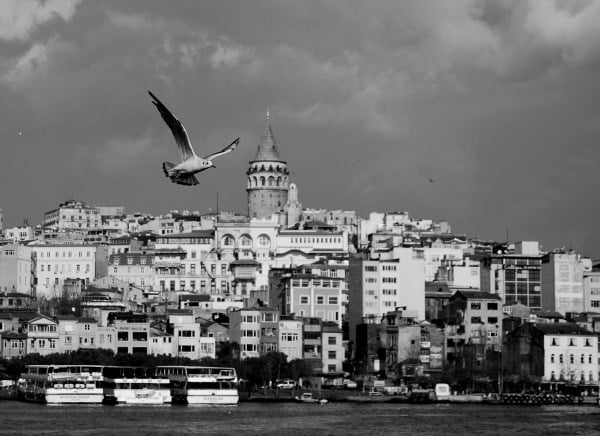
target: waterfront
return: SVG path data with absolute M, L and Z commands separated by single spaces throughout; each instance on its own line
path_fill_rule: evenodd
M 591 435 L 600 433 L 600 408 L 596 406 L 518 406 L 430 404 L 357 404 L 337 403 L 324 405 L 283 403 L 258 404 L 242 403 L 237 406 L 128 406 L 68 405 L 49 406 L 11 401 L 0 402 L 0 435 L 33 434 L 55 435 L 160 434 L 272 434 L 319 434 L 323 435 L 406 434 L 436 435 L 441 434 L 564 434 Z

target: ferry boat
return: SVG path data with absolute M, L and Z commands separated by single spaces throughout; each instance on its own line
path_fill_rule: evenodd
M 196 366 L 165 366 L 156 368 L 157 376 L 165 377 L 169 379 L 171 383 L 171 393 L 173 402 L 192 404 L 234 405 L 239 402 L 238 385 L 238 380 L 236 372 L 234 368 Z
M 165 377 L 161 377 L 157 376 L 154 369 L 142 367 L 127 367 L 107 366 L 102 369 L 103 380 L 104 402 L 110 404 L 122 403 L 127 404 L 160 404 L 171 403 L 170 380 Z
M 86 403 L 101 403 L 103 399 L 102 378 L 102 366 L 92 365 L 27 365 L 27 372 L 22 374 L 18 384 L 18 397 L 23 400 L 53 404 Z

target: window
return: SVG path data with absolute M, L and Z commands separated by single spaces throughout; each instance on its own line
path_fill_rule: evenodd
M 317 296 L 317 299 L 316 304 L 322 304 L 320 305 L 324 304 L 324 296 Z
M 300 304 L 309 304 L 309 297 L 307 296 L 301 296 L 300 299 Z
M 328 345 L 336 345 L 337 341 L 337 338 L 334 336 L 329 336 L 328 339 Z
M 336 359 L 336 352 L 335 350 L 332 350 L 328 351 L 328 359 Z
M 126 331 L 118 331 L 117 334 L 117 341 L 128 341 L 129 339 L 129 333 Z
M 559 363 L 564 363 L 564 359 L 563 354 L 560 354 L 559 357 Z
M 498 308 L 498 303 L 494 303 L 496 302 L 492 303 L 487 303 L 487 309 L 490 310 L 497 310 Z
M 491 324 L 497 324 L 498 322 L 498 318 L 496 317 L 488 317 L 488 323 Z
M 178 348 L 178 352 L 182 353 L 186 353 L 195 352 L 195 346 L 193 345 L 180 345 Z
M 575 358 L 574 360 L 574 355 L 572 354 L 570 354 L 570 363 L 573 364 L 574 364 Z
M 470 305 L 470 309 L 473 310 L 480 310 L 481 308 L 481 303 L 479 302 L 471 302 Z
M 328 297 L 328 304 L 333 305 L 337 305 L 338 303 L 338 297 L 336 296 L 332 296 Z
M 474 324 L 480 324 L 482 322 L 481 317 L 471 317 L 471 323 Z
M 178 335 L 180 337 L 195 337 L 195 331 L 193 330 L 179 330 Z
M 553 363 L 555 363 L 555 355 L 553 354 L 551 354 L 550 358 L 550 362 Z
M 328 371 L 329 373 L 333 373 L 336 372 L 336 368 L 337 369 L 335 364 L 329 364 L 328 367 Z

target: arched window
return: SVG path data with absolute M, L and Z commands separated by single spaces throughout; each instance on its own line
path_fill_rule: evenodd
M 279 186 L 277 187 L 281 186 L 282 177 L 278 177 L 276 182 L 276 186 Z
M 223 237 L 223 245 L 227 247 L 233 246 L 235 243 L 233 236 L 228 234 Z
M 270 245 L 270 240 L 269 236 L 265 234 L 261 234 L 258 238 L 258 241 L 259 245 L 263 246 L 267 246 Z
M 262 176 L 260 178 L 260 184 L 261 186 L 265 186 L 265 178 L 266 177 Z
M 271 175 L 268 179 L 268 186 L 274 186 L 274 184 L 275 178 L 272 176 Z
M 240 245 L 243 246 L 247 247 L 252 245 L 252 239 L 247 235 L 242 235 L 240 238 Z
M 253 187 L 259 186 L 258 185 L 258 181 L 256 176 L 254 176 L 252 177 L 253 181 Z

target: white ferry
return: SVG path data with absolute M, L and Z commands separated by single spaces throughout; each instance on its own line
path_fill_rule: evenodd
M 18 388 L 18 395 L 21 400 L 55 404 L 84 403 L 101 403 L 103 399 L 102 378 L 102 366 L 90 365 L 27 365 L 27 372 L 22 374 Z
M 155 370 L 151 368 L 137 367 L 126 367 L 108 366 L 103 368 L 102 372 L 103 376 L 104 398 L 105 403 L 113 404 L 117 403 L 134 404 L 160 404 L 171 403 L 170 380 L 165 377 L 160 377 L 155 374 Z
M 171 383 L 171 394 L 174 402 L 194 404 L 233 405 L 239 403 L 238 384 L 238 380 L 235 368 L 192 366 L 165 366 L 156 368 L 156 374 L 168 378 Z

